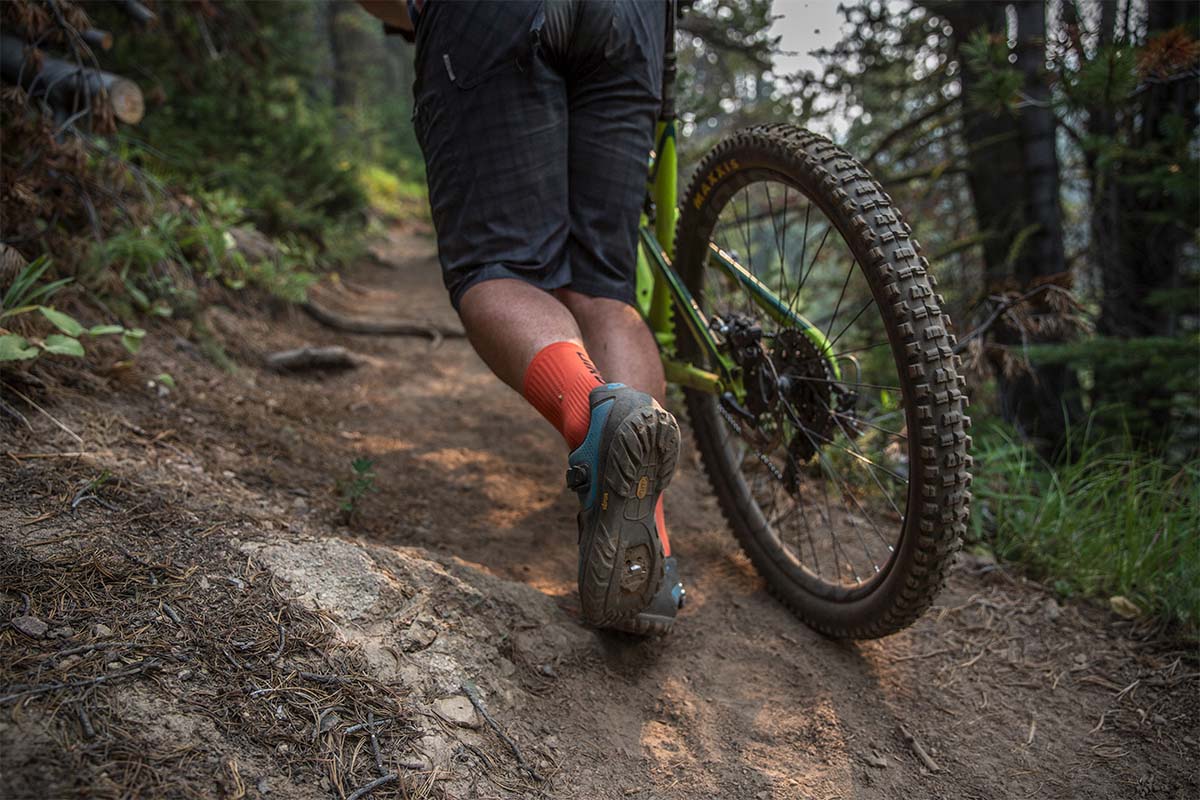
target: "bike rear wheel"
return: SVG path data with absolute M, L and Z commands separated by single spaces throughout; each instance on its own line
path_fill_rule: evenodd
M 724 352 L 736 363 L 745 391 L 743 402 L 685 389 L 687 406 L 699 451 L 724 513 L 743 548 L 772 591 L 809 625 L 833 637 L 874 638 L 909 626 L 933 602 L 965 531 L 970 493 L 969 421 L 953 336 L 927 263 L 890 198 L 859 162 L 825 138 L 791 125 L 766 125 L 738 132 L 717 145 L 700 164 L 686 195 L 676 237 L 676 268 L 705 314 Z M 780 299 L 773 310 L 713 256 L 716 248 L 743 267 Z M 681 356 L 705 364 L 701 349 L 684 334 L 680 342 Z

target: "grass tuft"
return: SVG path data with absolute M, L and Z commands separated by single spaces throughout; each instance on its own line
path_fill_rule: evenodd
M 1084 431 L 1073 461 L 1050 465 L 1001 427 L 984 427 L 976 439 L 975 539 L 990 546 L 998 558 L 1022 563 L 1065 596 L 1126 597 L 1143 610 L 1179 623 L 1194 632 L 1200 622 L 1200 459 L 1174 464 L 1154 454 L 1134 450 L 1126 439 L 1094 439 Z

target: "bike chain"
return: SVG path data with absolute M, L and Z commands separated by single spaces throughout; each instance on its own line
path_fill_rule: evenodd
M 786 484 L 785 477 L 772 462 L 768 456 L 764 454 L 750 443 L 749 438 L 743 433 L 740 425 L 724 407 L 718 405 L 718 409 L 725 420 L 735 431 L 742 440 L 745 441 L 754 453 L 756 457 L 780 483 Z

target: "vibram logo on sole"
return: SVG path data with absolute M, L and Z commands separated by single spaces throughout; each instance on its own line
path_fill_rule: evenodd
M 639 500 L 644 498 L 647 493 L 649 484 L 648 477 L 643 476 L 639 481 L 637 486 L 636 495 Z
M 609 496 L 607 491 L 602 494 L 601 505 L 602 510 L 607 510 L 608 506 L 608 498 Z

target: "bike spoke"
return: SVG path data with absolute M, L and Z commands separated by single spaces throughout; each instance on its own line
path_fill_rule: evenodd
M 849 386 L 871 388 L 902 393 L 901 387 L 888 385 L 873 384 L 858 382 L 851 384 L 845 381 L 836 381 L 828 379 L 810 377 L 808 376 L 792 376 L 797 379 L 816 383 L 820 383 L 843 387 Z
M 854 273 L 854 268 L 857 264 L 857 260 L 847 272 L 845 281 L 844 282 L 832 315 L 825 331 L 825 337 L 827 341 L 833 325 L 839 311 L 851 278 Z
M 863 305 L 850 321 L 833 339 L 829 341 L 830 350 L 836 344 L 847 331 L 861 316 L 874 302 L 873 296 Z
M 805 331 L 799 320 L 776 323 L 759 292 L 722 265 L 717 256 L 706 263 L 708 279 L 698 294 L 706 315 L 728 315 L 728 321 L 760 327 L 762 356 L 744 363 L 746 403 L 755 416 L 753 422 L 719 406 L 721 451 L 740 475 L 769 528 L 817 585 L 859 587 L 873 580 L 893 557 L 906 517 L 909 439 L 902 421 L 894 431 L 885 424 L 890 417 L 902 414 L 906 396 L 891 360 L 876 351 L 891 344 L 880 331 L 881 319 L 868 280 L 834 223 L 789 181 L 765 179 L 742 185 L 727 200 L 710 234 L 712 242 L 793 312 L 810 320 L 814 331 Z M 812 359 L 843 360 L 841 377 L 834 379 L 833 367 L 813 370 Z M 809 338 L 779 339 L 785 331 Z M 799 245 L 788 243 L 799 232 Z M 824 345 L 813 341 L 822 332 Z
M 883 346 L 887 346 L 890 344 L 887 340 L 882 341 L 848 350 L 836 352 L 832 355 L 833 358 L 837 358 L 848 355 L 869 351 Z
M 907 441 L 907 435 L 880 426 L 871 421 L 850 415 L 840 413 L 840 412 L 831 410 L 831 414 L 836 417 L 846 420 L 853 423 L 864 424 L 874 429 L 890 435 L 901 440 Z

